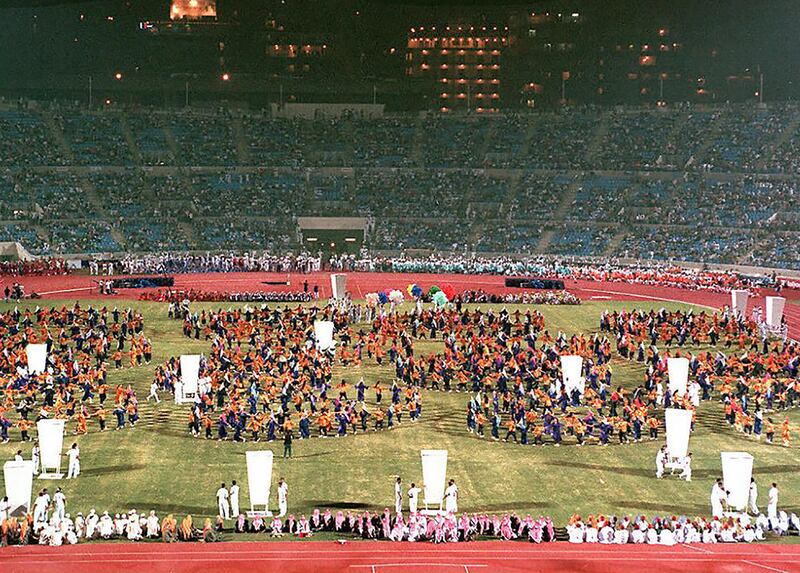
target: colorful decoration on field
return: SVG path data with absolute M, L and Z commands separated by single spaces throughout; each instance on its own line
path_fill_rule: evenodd
M 441 290 L 445 295 L 449 301 L 453 300 L 456 295 L 455 287 L 451 284 L 444 284 L 441 288 Z
M 433 294 L 431 298 L 436 307 L 439 308 L 444 307 L 448 302 L 448 298 L 444 292 L 439 290 Z
M 394 305 L 401 305 L 404 301 L 404 296 L 402 291 L 396 289 L 390 291 L 388 297 L 390 302 Z

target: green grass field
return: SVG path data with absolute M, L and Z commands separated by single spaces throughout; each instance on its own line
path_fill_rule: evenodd
M 209 516 L 217 512 L 214 494 L 220 482 L 237 479 L 242 486 L 242 507 L 248 507 L 245 450 L 270 448 L 276 453 L 273 482 L 284 475 L 290 487 L 290 512 L 309 513 L 314 507 L 381 510 L 393 502 L 393 476 L 402 475 L 405 483 L 421 480 L 419 449 L 440 448 L 449 450 L 448 475 L 458 482 L 461 494 L 460 507 L 468 511 L 513 512 L 551 515 L 562 526 L 572 513 L 663 513 L 710 514 L 709 494 L 713 479 L 721 474 L 719 451 L 747 451 L 755 456 L 755 476 L 760 487 L 760 505 L 765 505 L 769 482 L 778 480 L 781 491 L 780 508 L 793 511 L 800 509 L 800 449 L 760 443 L 725 426 L 718 401 L 702 403 L 689 449 L 694 453 L 694 482 L 686 483 L 675 478 L 656 480 L 654 458 L 660 443 L 645 441 L 631 445 L 536 447 L 481 440 L 466 432 L 465 413 L 467 394 L 428 391 L 423 394 L 423 419 L 413 424 L 407 421 L 392 430 L 339 438 L 295 440 L 295 459 L 282 460 L 282 443 L 237 443 L 193 438 L 185 429 L 186 406 L 177 406 L 166 399 L 159 405 L 144 402 L 155 366 L 174 354 L 208 352 L 208 342 L 186 340 L 181 333 L 180 322 L 167 320 L 165 304 L 134 302 L 145 316 L 145 333 L 153 341 L 154 359 L 150 366 L 109 372 L 109 385 L 133 383 L 139 396 L 141 421 L 134 430 L 98 432 L 96 422 L 90 420 L 90 434 L 79 439 L 83 472 L 77 481 L 35 482 L 34 488 L 63 486 L 71 513 L 90 510 L 119 512 L 131 509 Z M 536 307 L 545 314 L 547 330 L 590 333 L 596 331 L 600 312 L 607 308 L 631 308 L 633 303 L 592 302 L 576 307 Z M 334 380 L 344 378 L 354 384 L 361 374 L 370 382 L 391 379 L 393 369 L 367 364 L 360 368 L 335 367 Z M 633 387 L 642 380 L 644 367 L 617 359 L 613 363 L 615 383 Z M 0 446 L 0 457 L 9 460 L 20 446 L 28 458 L 31 446 L 14 441 Z M 442 343 L 417 342 L 419 353 Z M 789 416 L 795 424 L 800 418 L 794 411 Z M 650 303 L 636 303 L 637 308 L 651 308 Z M 664 304 L 671 309 L 686 305 Z M 65 449 L 72 441 L 69 436 L 65 438 Z

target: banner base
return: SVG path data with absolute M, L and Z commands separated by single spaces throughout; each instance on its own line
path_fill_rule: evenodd
M 55 480 L 61 479 L 65 476 L 64 475 L 63 473 L 55 473 L 43 472 L 36 476 L 38 479 Z
M 432 509 L 424 509 L 419 511 L 420 515 L 431 516 L 436 516 L 440 515 L 445 516 L 448 514 L 445 510 L 441 509 L 436 510 Z

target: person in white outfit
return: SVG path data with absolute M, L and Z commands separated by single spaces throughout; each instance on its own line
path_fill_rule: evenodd
M 401 477 L 397 477 L 395 484 L 395 512 L 398 514 L 402 513 L 403 498 L 402 491 Z
M 114 533 L 114 523 L 108 512 L 104 512 L 100 519 L 99 526 L 99 532 L 101 537 L 105 539 L 109 539 Z
M 34 527 L 38 524 L 46 523 L 48 520 L 47 512 L 50 505 L 51 500 L 46 487 L 39 494 L 34 503 Z
M 152 381 L 150 388 L 150 391 L 146 399 L 147 402 L 152 398 L 155 400 L 156 404 L 160 403 L 160 399 L 158 395 L 158 385 L 156 381 Z
M 99 522 L 99 516 L 94 508 L 92 508 L 89 513 L 86 517 L 85 524 L 86 529 L 85 534 L 86 539 L 90 539 L 94 537 L 97 531 Z
M 64 519 L 66 514 L 66 499 L 63 493 L 61 488 L 59 487 L 56 491 L 53 497 L 54 511 L 53 518 L 58 522 Z
M 236 480 L 233 480 L 229 493 L 230 504 L 231 508 L 231 514 L 235 520 L 239 515 L 239 492 L 240 488 L 237 484 Z
M 155 538 L 159 537 L 160 529 L 160 525 L 158 517 L 156 515 L 154 510 L 151 510 L 147 519 L 146 534 L 148 538 Z
M 750 510 L 753 515 L 757 515 L 760 513 L 757 506 L 757 502 L 758 492 L 757 485 L 754 478 L 751 477 L 751 480 L 749 488 L 749 500 Z
M 11 508 L 11 505 L 8 499 L 8 496 L 4 496 L 0 501 L 0 524 L 9 517 L 9 513 Z
M 409 511 L 412 515 L 418 513 L 418 508 L 419 496 L 422 490 L 418 487 L 412 482 L 411 486 L 408 491 L 409 501 Z
M 457 514 L 458 510 L 458 488 L 452 478 L 449 482 L 444 494 L 445 500 L 445 509 L 448 514 Z
M 712 488 L 710 499 L 712 510 L 712 516 L 722 518 L 723 516 L 724 510 L 722 501 L 726 496 L 721 479 L 717 479 Z
M 222 483 L 216 494 L 218 505 L 219 516 L 226 520 L 230 518 L 229 493 L 226 487 L 225 483 Z
M 657 453 L 656 460 L 656 476 L 659 480 L 662 478 L 667 458 L 666 446 L 662 446 Z
M 280 478 L 278 488 L 278 495 L 279 517 L 282 517 L 286 515 L 288 511 L 288 485 L 285 481 L 284 478 Z
M 138 513 L 133 509 L 128 516 L 128 522 L 125 529 L 127 539 L 131 541 L 139 541 L 142 537 L 142 531 Z
M 32 460 L 34 465 L 33 470 L 34 475 L 38 475 L 40 472 L 40 450 L 38 441 L 33 443 L 32 452 Z
M 73 443 L 68 453 L 69 462 L 67 479 L 77 478 L 80 473 L 80 451 L 78 447 L 77 443 Z
M 689 454 L 682 459 L 682 472 L 679 477 L 687 481 L 691 481 L 692 471 L 691 467 L 692 457 L 692 453 L 687 453 Z
M 773 482 L 771 487 L 768 493 L 768 502 L 767 515 L 770 520 L 777 518 L 778 490 L 777 483 Z

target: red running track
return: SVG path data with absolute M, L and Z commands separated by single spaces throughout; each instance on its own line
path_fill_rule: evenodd
M 480 542 L 465 544 L 435 546 L 428 543 L 352 542 L 307 542 L 228 542 L 217 544 L 105 544 L 101 543 L 52 548 L 33 546 L 0 549 L 0 566 L 4 573 L 28 573 L 39 570 L 73 573 L 104 573 L 109 571 L 136 570 L 158 573 L 242 573 L 247 572 L 318 573 L 514 573 L 523 571 L 623 573 L 640 573 L 644 568 L 661 573 L 695 571 L 721 573 L 742 572 L 779 573 L 800 572 L 800 546 L 758 544 L 653 546 L 643 545 L 610 546 L 598 545 L 573 545 L 564 542 L 536 545 L 520 542 Z
M 304 274 L 266 273 L 215 273 L 175 275 L 175 289 L 228 292 L 257 291 L 302 291 L 304 279 L 308 281 L 310 290 L 318 284 L 322 298 L 330 295 L 330 272 Z M 718 308 L 730 303 L 730 294 L 617 282 L 605 282 L 581 280 L 566 280 L 566 288 L 584 300 L 617 300 L 651 302 L 654 307 L 660 301 L 677 301 Z M 520 293 L 519 289 L 504 287 L 504 277 L 491 275 L 374 273 L 356 272 L 348 273 L 348 288 L 355 298 L 362 298 L 367 293 L 382 289 L 405 289 L 409 283 L 416 283 L 426 290 L 433 285 L 451 284 L 457 292 L 469 289 L 482 289 L 493 294 Z M 0 277 L 0 288 L 17 280 L 24 285 L 27 293 L 36 292 L 44 298 L 73 300 L 90 298 L 135 299 L 149 289 L 127 289 L 111 297 L 99 297 L 95 284 L 98 277 L 83 275 L 34 277 Z M 789 303 L 784 310 L 792 338 L 800 338 L 800 305 Z M 749 300 L 751 309 L 756 305 L 764 306 L 764 296 L 776 294 L 770 290 L 765 290 Z M 788 299 L 800 300 L 800 290 L 785 290 L 780 294 Z M 281 280 L 283 285 L 263 284 Z

